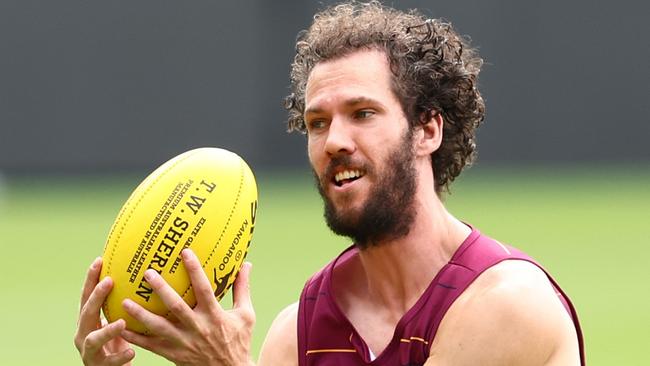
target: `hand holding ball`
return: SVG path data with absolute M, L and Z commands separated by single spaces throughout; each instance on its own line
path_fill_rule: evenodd
M 145 271 L 150 268 L 158 272 L 181 297 L 193 308 L 196 303 L 189 277 L 184 267 L 180 253 L 185 248 L 191 248 L 200 260 L 205 273 L 210 280 L 216 297 L 220 300 L 233 283 L 247 253 L 254 229 L 257 205 L 257 190 L 254 177 L 249 167 L 237 154 L 218 148 L 201 148 L 186 152 L 166 162 L 145 179 L 135 190 L 122 208 L 111 229 L 104 251 L 101 278 L 110 276 L 115 284 L 103 307 L 103 311 L 109 322 L 122 318 L 126 320 L 127 328 L 140 333 L 147 333 L 146 328 L 123 310 L 121 302 L 128 297 L 150 311 L 168 317 L 168 310 L 143 277 Z

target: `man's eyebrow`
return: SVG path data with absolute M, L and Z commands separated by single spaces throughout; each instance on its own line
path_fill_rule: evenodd
M 362 96 L 358 97 L 350 98 L 343 103 L 347 107 L 352 107 L 356 106 L 360 104 L 369 104 L 381 107 L 383 107 L 383 104 L 375 99 L 367 97 Z M 318 106 L 314 106 L 306 109 L 304 114 L 319 114 L 323 112 L 323 108 Z
M 355 97 L 350 99 L 346 101 L 345 102 L 344 104 L 349 107 L 354 106 L 361 104 L 370 104 L 374 105 L 383 106 L 384 105 L 380 102 L 372 98 L 361 96 L 359 97 Z
M 319 114 L 323 112 L 323 109 L 319 107 L 310 107 L 306 109 L 304 113 L 305 115 L 310 114 Z

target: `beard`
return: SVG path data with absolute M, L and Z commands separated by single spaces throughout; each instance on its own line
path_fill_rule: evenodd
M 362 207 L 358 212 L 354 210 L 338 210 L 325 192 L 323 186 L 329 183 L 330 171 L 339 166 L 352 166 L 350 156 L 337 157 L 332 160 L 323 179 L 319 179 L 318 175 L 314 172 L 317 188 L 324 202 L 324 216 L 328 226 L 335 234 L 351 238 L 357 247 L 362 250 L 375 246 L 382 242 L 399 238 L 408 234 L 415 217 L 414 200 L 416 185 L 416 173 L 414 165 L 414 153 L 412 149 L 412 139 L 413 133 L 409 127 L 396 148 L 388 152 L 382 171 L 366 166 L 362 167 L 368 176 L 375 176 L 375 184 L 370 190 L 367 198 Z

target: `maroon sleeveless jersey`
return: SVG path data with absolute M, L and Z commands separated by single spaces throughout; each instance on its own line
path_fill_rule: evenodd
M 372 362 L 368 347 L 338 306 L 332 297 L 332 272 L 335 267 L 357 255 L 358 251 L 354 246 L 347 249 L 307 282 L 300 297 L 298 317 L 298 336 L 299 366 L 323 366 L 373 365 L 390 366 L 422 365 L 429 358 L 429 350 L 441 321 L 451 305 L 476 278 L 487 269 L 504 260 L 522 260 L 530 262 L 544 270 L 541 266 L 523 252 L 480 234 L 475 228 L 457 250 L 448 263 L 442 268 L 416 303 L 399 321 L 390 342 L 383 352 Z M 581 364 L 585 365 L 583 338 L 575 309 L 568 298 L 547 272 L 549 279 L 573 321 L 577 332 L 580 350 Z

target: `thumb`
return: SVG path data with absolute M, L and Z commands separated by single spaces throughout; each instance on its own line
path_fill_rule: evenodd
M 244 262 L 236 279 L 234 283 L 233 294 L 233 307 L 236 309 L 240 309 L 254 313 L 252 302 L 250 295 L 250 274 L 252 267 L 252 263 L 248 262 Z

